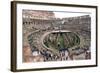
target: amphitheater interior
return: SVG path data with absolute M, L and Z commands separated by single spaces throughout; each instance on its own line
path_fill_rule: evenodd
M 67 17 L 60 19 L 61 18 L 56 18 L 54 13 L 51 11 L 47 11 L 29 10 L 23 10 L 23 25 L 22 23 L 23 27 L 23 62 L 39 62 L 44 61 L 42 62 L 49 61 L 56 61 L 73 60 L 82 60 L 91 59 L 91 48 L 90 50 L 91 43 L 90 45 L 91 39 L 91 17 L 88 15 L 72 17 Z

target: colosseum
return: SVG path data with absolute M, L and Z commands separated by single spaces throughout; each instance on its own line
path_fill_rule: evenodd
M 44 62 L 53 61 L 76 60 L 84 60 L 91 59 L 91 50 L 90 46 L 91 38 L 91 19 L 90 15 L 85 15 L 73 17 L 68 17 L 60 18 L 56 17 L 54 12 L 53 11 L 49 11 L 31 10 L 24 10 L 22 11 L 23 27 L 23 62 Z

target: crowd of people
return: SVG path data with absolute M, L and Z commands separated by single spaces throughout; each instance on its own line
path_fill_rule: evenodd
M 47 49 L 41 51 L 37 50 L 39 49 L 35 50 L 32 51 L 34 57 L 35 56 L 40 56 L 38 55 L 42 56 L 42 61 L 46 62 L 49 61 L 62 61 L 71 60 L 75 60 L 76 59 L 77 60 L 79 55 L 79 57 L 80 57 L 82 53 L 84 55 L 80 58 L 86 59 L 91 59 L 91 53 L 89 49 L 85 48 L 77 48 L 73 50 L 72 49 L 73 53 L 69 53 L 72 51 L 70 51 L 66 48 L 59 50 L 59 53 L 57 54 L 55 54 L 51 51 Z M 76 56 L 77 56 L 77 58 L 73 57 Z
M 58 54 L 53 53 L 51 50 L 47 49 L 40 50 L 35 48 L 31 49 L 28 45 L 28 47 L 24 47 L 24 48 L 23 52 L 24 50 L 23 56 L 24 54 L 23 59 L 24 57 L 23 61 L 26 62 L 41 62 L 56 61 L 60 61 L 75 60 L 84 60 L 82 59 L 86 60 L 91 59 L 91 52 L 89 48 L 88 47 L 86 48 L 79 48 L 79 47 L 74 49 L 73 48 L 71 52 L 68 48 L 64 48 L 60 49 Z
M 31 52 L 33 52 L 33 56 L 37 56 L 40 55 L 44 58 L 43 61 L 61 61 L 68 60 L 68 56 L 69 52 L 66 50 L 61 50 L 60 49 L 59 54 L 58 54 L 51 53 L 53 52 L 47 49 L 45 50 L 41 50 L 43 51 L 35 50 Z

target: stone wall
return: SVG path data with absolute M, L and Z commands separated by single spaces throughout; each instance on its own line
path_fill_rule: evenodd
M 40 10 L 42 11 L 38 10 L 24 10 L 22 11 L 23 17 L 23 18 L 27 18 L 40 19 L 47 19 L 45 20 L 50 19 L 56 18 L 55 17 L 55 16 L 53 12 L 51 11 L 44 11 Z

